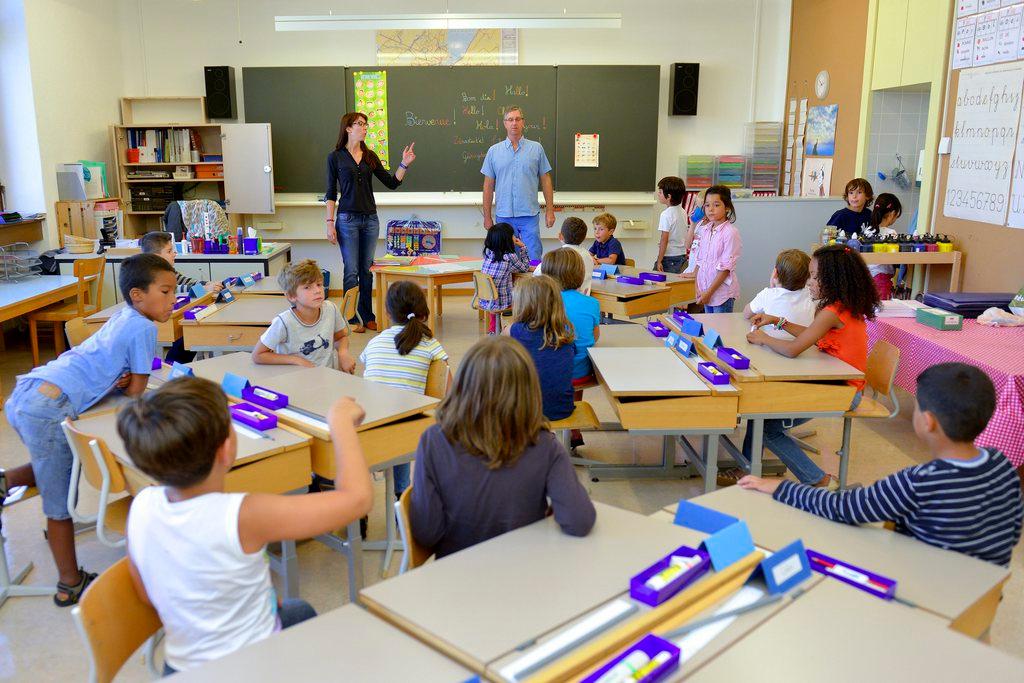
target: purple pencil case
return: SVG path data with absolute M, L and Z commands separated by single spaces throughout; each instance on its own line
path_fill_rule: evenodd
M 185 320 L 195 320 L 197 313 L 207 308 L 207 305 L 198 305 L 186 310 L 183 316 Z
M 172 310 L 176 311 L 185 306 L 191 301 L 191 297 L 184 295 L 180 295 L 182 296 L 177 296 Z
M 718 358 L 735 369 L 741 370 L 750 368 L 750 359 L 741 354 L 733 348 L 729 347 L 718 347 L 717 352 Z
M 730 376 L 724 372 L 713 362 L 703 362 L 698 364 L 698 370 L 701 375 L 714 385 L 724 385 L 730 383 Z
M 261 386 L 247 386 L 242 389 L 242 398 L 247 401 L 272 410 L 283 408 L 288 406 L 289 402 L 288 396 L 274 391 Z
M 709 555 L 704 551 L 687 546 L 681 546 L 634 576 L 630 580 L 630 596 L 635 599 L 652 607 L 660 604 L 671 597 L 706 573 L 710 565 Z M 696 558 L 696 564 L 682 572 L 660 589 L 656 589 L 646 585 L 649 580 L 657 574 L 671 566 L 671 559 L 675 556 L 690 558 Z
M 862 568 L 846 563 L 813 550 L 807 549 L 806 554 L 812 569 L 825 575 L 839 580 L 885 600 L 892 600 L 895 596 L 897 581 L 874 573 Z
M 659 321 L 651 321 L 647 323 L 647 330 L 654 336 L 660 338 L 667 337 L 670 331 L 668 327 Z
M 541 259 L 531 259 L 530 262 L 530 266 L 534 268 L 539 265 L 541 264 Z
M 247 403 L 241 403 L 230 406 L 230 411 L 232 419 L 260 431 L 264 431 L 276 428 L 278 419 L 276 415 L 264 412 L 254 405 Z
M 663 282 L 667 281 L 667 277 L 665 273 L 649 272 L 642 272 L 638 275 L 642 280 L 656 282 Z
M 158 357 L 154 357 L 151 364 L 151 370 L 156 371 L 162 369 L 162 360 Z
M 680 649 L 672 643 L 653 634 L 648 634 L 639 640 L 582 681 L 582 683 L 595 683 L 614 671 L 617 675 L 613 674 L 612 680 L 628 680 L 640 683 L 654 683 L 662 679 L 678 667 L 680 658 Z M 633 679 L 631 671 L 646 670 L 642 677 Z
M 262 280 L 264 276 L 262 272 L 254 272 L 250 274 L 252 275 L 253 280 L 258 281 Z
M 623 284 L 636 285 L 640 285 L 644 284 L 644 280 L 642 278 L 638 277 L 624 275 L 616 276 L 616 282 Z

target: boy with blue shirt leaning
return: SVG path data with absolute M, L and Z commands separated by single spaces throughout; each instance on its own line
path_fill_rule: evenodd
M 78 567 L 74 538 L 74 527 L 67 508 L 72 453 L 61 427 L 65 419 L 74 419 L 116 389 L 131 397 L 145 392 L 157 341 L 156 322 L 164 322 L 170 318 L 174 306 L 176 280 L 173 266 L 156 254 L 140 254 L 125 259 L 120 269 L 119 284 L 126 306 L 109 319 L 97 333 L 44 366 L 39 367 L 20 377 L 12 394 L 5 404 L 7 418 L 29 451 L 31 463 L 0 473 L 0 502 L 11 488 L 25 485 L 38 487 L 47 521 L 47 537 L 59 574 L 54 602 L 59 606 L 72 606 L 95 576 Z
M 595 234 L 595 241 L 589 250 L 596 264 L 625 265 L 626 258 L 620 242 L 613 236 L 618 222 L 611 213 L 602 213 L 595 217 L 593 222 Z
M 938 547 L 959 552 L 1006 567 L 1020 538 L 1024 513 L 1020 480 L 1011 462 L 995 448 L 977 448 L 973 442 L 985 428 L 996 406 L 996 394 L 991 380 L 978 368 L 962 363 L 942 363 L 928 368 L 917 377 L 917 402 L 912 421 L 916 434 L 927 446 L 934 460 L 901 470 L 866 487 L 836 492 L 783 480 L 771 481 L 747 475 L 738 482 L 741 487 L 772 494 L 776 500 L 834 521 L 855 524 L 894 521 L 898 532 Z

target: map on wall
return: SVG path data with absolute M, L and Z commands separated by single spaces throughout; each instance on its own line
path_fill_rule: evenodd
M 446 66 L 513 65 L 518 64 L 518 32 L 514 29 L 402 29 L 398 30 L 380 30 L 376 32 L 377 64 L 381 66 Z

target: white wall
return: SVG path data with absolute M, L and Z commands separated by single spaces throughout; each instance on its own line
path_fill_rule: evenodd
M 37 133 L 28 47 L 29 42 L 22 0 L 0 0 L 0 181 L 5 187 L 6 208 L 26 214 L 45 210 Z

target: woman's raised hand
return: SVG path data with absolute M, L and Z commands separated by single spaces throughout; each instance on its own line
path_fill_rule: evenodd
M 409 166 L 415 161 L 416 155 L 414 149 L 415 141 L 406 146 L 403 150 L 402 157 L 402 162 L 405 166 Z

